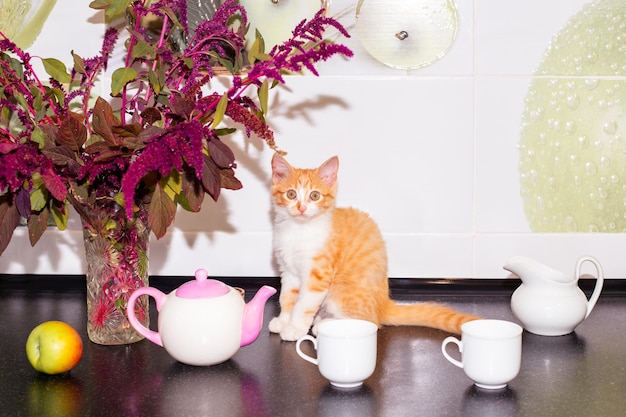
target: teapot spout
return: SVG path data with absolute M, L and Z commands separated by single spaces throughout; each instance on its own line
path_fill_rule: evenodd
M 245 305 L 243 316 L 242 331 L 241 346 L 245 346 L 254 342 L 259 335 L 262 327 L 264 307 L 268 299 L 278 291 L 274 288 L 269 286 L 263 286 L 257 293 L 250 302 Z
M 577 277 L 567 275 L 535 260 L 524 256 L 513 256 L 506 261 L 503 269 L 513 273 L 519 277 L 524 284 L 533 284 L 538 283 L 545 284 L 550 282 L 553 283 L 571 283 L 577 280 Z

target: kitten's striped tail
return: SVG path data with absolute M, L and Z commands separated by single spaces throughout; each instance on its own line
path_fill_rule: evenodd
M 381 324 L 386 325 L 404 325 L 423 326 L 435 328 L 457 334 L 461 334 L 461 325 L 469 321 L 479 319 L 480 317 L 459 312 L 451 308 L 436 304 L 427 303 L 399 304 L 390 299 L 382 309 Z

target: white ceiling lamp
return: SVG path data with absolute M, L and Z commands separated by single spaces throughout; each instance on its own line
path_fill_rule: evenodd
M 281 44 L 290 39 L 294 28 L 304 19 L 308 20 L 314 17 L 317 12 L 323 8 L 328 10 L 330 6 L 330 0 L 240 0 L 240 4 L 245 8 L 250 26 L 246 38 L 246 46 L 251 45 L 255 38 L 256 30 L 260 32 L 264 40 L 265 46 L 265 51 L 269 52 L 274 45 Z
M 458 15 L 454 0 L 359 0 L 356 11 L 356 30 L 358 38 L 364 48 L 373 58 L 390 67 L 400 69 L 410 69 L 423 67 L 429 65 L 438 60 L 446 54 L 456 38 L 458 27 Z

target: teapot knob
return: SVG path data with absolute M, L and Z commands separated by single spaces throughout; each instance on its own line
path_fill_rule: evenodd
M 195 279 L 200 282 L 205 281 L 208 279 L 208 273 L 206 269 L 205 269 L 199 268 L 201 269 L 196 270 L 195 275 Z
M 211 298 L 221 296 L 226 294 L 230 291 L 230 287 L 220 281 L 212 279 L 208 279 L 208 272 L 204 269 L 198 269 L 195 273 L 195 279 L 185 283 L 176 290 L 176 296 L 184 298 Z

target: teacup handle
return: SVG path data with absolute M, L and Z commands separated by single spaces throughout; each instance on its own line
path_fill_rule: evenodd
M 460 353 L 461 352 L 462 354 L 462 342 L 456 338 L 452 336 L 448 336 L 442 343 L 442 345 L 441 349 L 444 356 L 447 360 L 453 364 L 458 367 L 463 368 L 463 363 L 451 357 L 446 350 L 446 346 L 450 343 L 453 343 L 457 345 Z
M 601 291 L 603 287 L 604 279 L 603 271 L 601 266 L 598 260 L 593 257 L 589 256 L 583 256 L 578 259 L 576 266 L 576 277 L 579 278 L 580 276 L 581 268 L 584 262 L 589 262 L 593 264 L 595 268 L 597 273 L 596 284 L 587 305 L 587 312 L 584 318 L 587 318 L 591 312 L 599 298 Z
M 156 288 L 148 287 L 140 287 L 133 292 L 129 298 L 127 306 L 127 316 L 130 324 L 137 332 L 152 342 L 162 347 L 163 345 L 160 334 L 147 328 L 136 318 L 135 311 L 135 304 L 138 298 L 143 295 L 151 296 L 155 299 L 157 311 L 160 311 L 161 308 L 166 295 Z
M 306 354 L 301 350 L 301 346 L 300 346 L 303 342 L 309 340 L 313 345 L 316 351 L 317 349 L 317 339 L 310 335 L 306 335 L 297 340 L 296 345 L 296 350 L 299 356 L 309 362 L 315 365 L 318 365 L 318 360 Z

